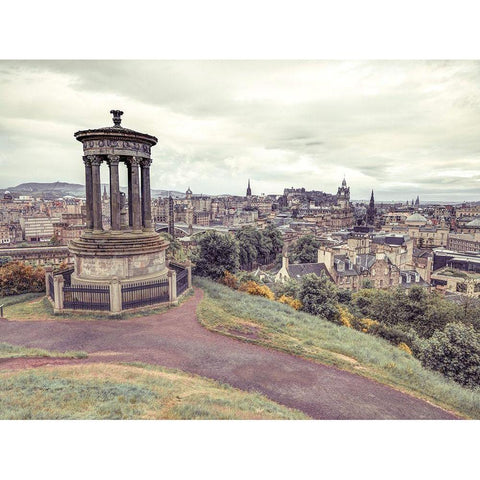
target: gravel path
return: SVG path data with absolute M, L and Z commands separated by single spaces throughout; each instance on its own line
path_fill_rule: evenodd
M 194 296 L 178 307 L 159 315 L 128 320 L 109 320 L 89 321 L 67 320 L 37 321 L 17 321 L 0 320 L 0 341 L 32 347 L 63 351 L 68 350 L 84 350 L 90 354 L 86 362 L 99 361 L 105 362 L 138 361 L 179 369 L 214 379 L 244 390 L 260 392 L 276 402 L 298 409 L 317 419 L 455 419 L 455 416 L 433 405 L 360 376 L 328 366 L 319 364 L 280 352 L 249 344 L 206 330 L 196 320 L 196 308 L 203 294 L 197 289 Z M 25 362 L 25 366 L 39 366 L 32 362 Z M 7 367 L 10 362 L 4 361 L 0 366 Z M 49 360 L 49 364 L 66 363 Z M 70 363 L 82 363 L 86 361 L 75 360 Z

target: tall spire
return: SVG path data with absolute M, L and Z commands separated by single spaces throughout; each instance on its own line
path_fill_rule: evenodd
M 251 196 L 252 194 L 251 192 L 250 179 L 248 179 L 248 184 L 246 194 L 247 197 Z
M 366 217 L 367 225 L 373 225 L 375 221 L 375 215 L 376 211 L 375 210 L 374 193 L 372 188 L 371 196 L 368 209 L 367 208 L 367 213 Z

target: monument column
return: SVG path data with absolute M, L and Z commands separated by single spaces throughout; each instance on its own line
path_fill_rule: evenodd
M 91 160 L 94 158 L 90 156 L 84 156 L 83 160 L 85 167 L 85 177 L 86 199 L 86 231 L 93 231 L 93 216 L 92 193 L 92 169 Z
M 152 230 L 151 205 L 150 173 L 151 159 L 142 159 L 141 164 L 141 183 L 142 199 L 141 197 L 142 205 L 142 218 L 143 226 L 145 230 Z
M 133 212 L 132 205 L 132 179 L 131 170 L 132 172 L 130 161 L 127 161 L 126 164 L 127 168 L 128 186 L 128 194 L 127 192 L 128 200 L 128 222 L 129 228 L 131 228 L 133 224 L 132 219 L 132 210 Z
M 119 173 L 118 168 L 120 157 L 119 155 L 108 155 L 109 164 L 110 182 L 110 199 L 111 221 L 111 230 L 116 232 L 120 230 L 120 198 L 119 177 Z
M 140 186 L 139 169 L 141 158 L 139 157 L 130 157 L 131 192 L 132 220 L 132 230 L 135 232 L 142 232 L 142 214 L 140 194 Z
M 100 170 L 100 166 L 103 161 L 101 155 L 94 155 L 92 162 L 92 180 L 93 214 L 93 225 L 94 233 L 99 233 L 103 232 L 102 218 L 101 201 L 101 187 Z

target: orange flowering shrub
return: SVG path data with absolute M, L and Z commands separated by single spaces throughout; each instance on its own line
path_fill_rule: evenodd
M 29 265 L 22 262 L 17 261 L 15 262 L 10 262 L 0 268 L 0 296 L 6 296 L 32 292 L 42 292 L 45 288 L 45 272 L 43 268 Z
M 379 322 L 375 320 L 373 320 L 369 318 L 355 318 L 352 323 L 353 323 L 353 328 L 362 332 L 367 333 L 371 332 L 372 327 L 373 327 L 379 324 Z
M 290 296 L 284 295 L 283 295 L 277 300 L 281 303 L 286 304 L 295 309 L 296 310 L 300 310 L 302 306 L 302 303 L 298 300 Z
M 226 270 L 224 273 L 224 275 L 221 280 L 221 283 L 232 289 L 237 289 L 238 287 L 238 282 L 237 277 L 233 274 Z
M 402 342 L 400 342 L 398 346 L 399 349 L 405 351 L 407 354 L 412 355 L 412 352 L 410 348 L 406 343 Z
M 344 306 L 337 305 L 338 310 L 340 315 L 339 318 L 339 323 L 349 328 L 353 328 L 352 325 L 353 320 L 354 322 L 354 317 L 347 308 L 343 307 Z
M 267 286 L 261 285 L 253 281 L 247 281 L 241 285 L 240 290 L 246 292 L 251 295 L 261 296 L 269 299 L 274 301 L 274 294 Z

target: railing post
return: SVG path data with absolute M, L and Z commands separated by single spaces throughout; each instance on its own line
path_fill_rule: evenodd
M 55 275 L 54 278 L 54 313 L 60 313 L 63 311 L 64 297 L 63 287 L 64 285 L 64 280 L 62 275 Z
M 191 288 L 192 286 L 192 264 L 189 260 L 186 266 L 186 267 L 188 274 L 188 288 Z
M 52 274 L 53 270 L 53 267 L 45 267 L 45 279 L 46 295 L 47 297 L 51 297 L 52 292 L 50 292 L 50 286 L 49 279 Z
M 114 279 L 109 285 L 110 293 L 110 313 L 118 313 L 122 311 L 122 299 L 121 284 L 118 279 Z
M 171 303 L 176 303 L 177 299 L 176 277 L 176 271 L 172 269 L 173 270 L 169 270 L 168 274 L 169 284 L 169 299 Z

